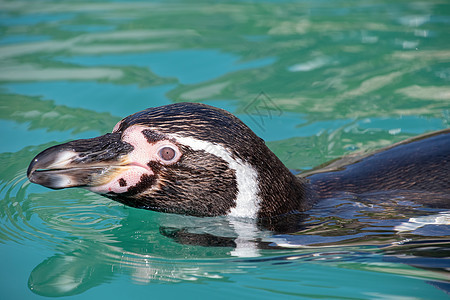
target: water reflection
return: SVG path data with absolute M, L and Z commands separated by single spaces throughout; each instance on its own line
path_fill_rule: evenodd
M 248 220 L 229 219 L 225 217 L 211 218 L 198 218 L 158 213 L 128 208 L 97 195 L 79 189 L 50 191 L 38 186 L 30 186 L 25 179 L 25 170 L 19 170 L 16 177 L 2 185 L 1 195 L 3 200 L 0 216 L 2 220 L 1 242 L 12 241 L 23 244 L 27 241 L 45 242 L 55 253 L 35 267 L 29 276 L 29 287 L 35 293 L 46 296 L 65 296 L 79 294 L 94 287 L 113 280 L 121 275 L 129 276 L 135 283 L 224 280 L 231 274 L 250 272 L 264 262 L 274 266 L 288 264 L 321 263 L 372 270 L 376 267 L 378 272 L 393 273 L 405 271 L 392 263 L 402 263 L 428 269 L 432 267 L 421 256 L 434 256 L 432 271 L 410 270 L 410 276 L 435 280 L 444 280 L 447 276 L 442 272 L 448 263 L 447 259 L 436 259 L 448 252 L 447 227 L 438 226 L 448 215 L 436 213 L 437 209 L 425 208 L 404 199 L 386 199 L 380 202 L 380 197 L 362 199 L 347 196 L 325 200 L 299 219 L 300 231 L 284 234 L 263 230 Z M 282 224 L 287 224 L 290 220 L 280 220 Z M 427 220 L 428 227 L 424 230 L 423 226 Z M 406 228 L 404 224 L 414 224 Z
M 233 283 L 238 296 L 244 291 L 258 295 L 332 298 L 339 294 L 352 298 L 392 298 L 399 296 L 438 298 L 443 295 L 427 287 L 424 279 L 442 289 L 448 266 L 448 229 L 446 213 L 413 205 L 409 199 L 387 197 L 385 202 L 349 195 L 324 202 L 306 215 L 294 216 L 275 225 L 296 223 L 297 231 L 286 225 L 280 232 L 259 229 L 255 224 L 221 218 L 196 219 L 125 208 L 109 200 L 81 190 L 52 191 L 27 183 L 25 169 L 33 155 L 58 142 L 95 136 L 108 132 L 121 117 L 148 107 L 183 101 L 199 101 L 224 108 L 236 114 L 257 132 L 290 169 L 306 170 L 350 152 L 373 150 L 427 131 L 449 127 L 449 47 L 448 40 L 449 6 L 441 1 L 424 2 L 363 2 L 334 1 L 203 3 L 100 2 L 96 3 L 2 1 L 0 11 L 0 106 L 1 145 L 0 150 L 0 243 L 16 245 L 35 253 L 37 249 L 50 254 L 35 266 L 29 277 L 29 286 L 36 294 L 48 296 L 75 295 L 124 277 L 141 284 L 168 282 Z M 268 95 L 282 114 L 265 118 L 263 123 L 254 124 L 262 115 L 248 115 L 244 109 L 262 92 Z M 18 264 L 15 269 L 27 274 L 31 271 Z M 404 291 L 404 286 L 421 287 L 417 290 Z M 240 274 L 249 275 L 246 280 L 234 276 Z M 130 293 L 131 288 L 127 285 L 119 287 Z M 6 279 L 11 273 L 5 268 L 3 275 Z M 397 286 L 402 286 L 402 292 L 393 292 Z
M 367 269 L 373 269 L 370 260 L 411 264 L 411 259 L 403 257 L 404 253 L 417 257 L 412 264 L 418 267 L 426 267 L 427 263 L 418 259 L 422 255 L 429 255 L 423 250 L 432 248 L 434 257 L 444 256 L 448 249 L 448 226 L 443 227 L 439 217 L 447 218 L 437 209 L 430 209 L 416 204 L 408 198 L 377 195 L 362 197 L 349 195 L 324 201 L 304 215 L 295 215 L 272 224 L 272 231 L 260 229 L 252 222 L 222 218 L 198 218 L 158 213 L 128 208 L 100 196 L 78 189 L 53 191 L 27 183 L 24 167 L 39 150 L 50 146 L 45 144 L 34 147 L 27 147 L 15 153 L 4 153 L 0 155 L 0 162 L 6 171 L 1 174 L 1 242 L 27 243 L 31 241 L 52 250 L 53 254 L 33 269 L 29 279 L 29 287 L 38 294 L 49 296 L 61 296 L 78 294 L 122 275 L 128 276 L 136 283 L 163 282 L 180 282 L 225 279 L 227 274 L 242 273 L 259 266 L 260 260 L 270 261 L 277 265 L 280 261 L 303 263 L 312 261 L 329 262 L 333 264 L 360 264 L 361 257 L 368 258 Z M 441 273 L 449 261 L 435 258 L 433 271 L 414 271 L 412 276 L 441 280 L 445 278 Z M 328 150 L 330 138 L 345 134 L 352 137 L 352 131 L 338 130 L 317 136 Z M 34 113 L 20 114 L 20 118 L 27 117 L 35 121 L 46 118 L 37 109 Z M 379 272 L 402 272 L 388 264 L 376 267 Z M 311 137 L 296 137 L 298 143 L 311 146 Z M 41 110 L 47 102 L 34 101 L 32 105 Z M 43 128 L 53 128 L 51 122 L 38 124 Z M 422 226 L 426 220 L 431 221 L 426 226 Z M 362 129 L 355 125 L 356 132 Z M 55 106 L 55 112 L 62 108 Z M 89 111 L 82 110 L 87 116 Z
M 84 111 L 89 111 L 93 115 L 103 112 L 109 113 L 111 121 L 120 119 L 135 112 L 148 108 L 149 104 L 141 101 L 130 101 L 140 99 L 151 99 L 152 105 L 157 106 L 165 105 L 170 103 L 164 95 L 175 86 L 170 84 L 159 85 L 150 87 L 142 88 L 135 84 L 131 85 L 117 85 L 110 83 L 97 83 L 90 81 L 66 81 L 61 78 L 57 81 L 22 83 L 11 83 L 3 86 L 10 94 L 20 94 L 34 99 L 28 102 L 38 102 L 34 97 L 39 97 L 43 100 L 51 100 L 59 108 L 62 106 L 73 108 L 80 108 Z M 15 114 L 30 114 L 29 110 L 21 109 L 26 111 L 12 112 Z M 74 117 L 67 114 L 64 118 L 58 118 L 61 122 Z M 96 103 L 98 110 L 93 112 L 92 103 Z M 75 90 L 80 91 L 77 93 L 67 93 L 67 90 Z M 30 116 L 26 119 L 38 119 L 40 116 Z M 47 111 L 54 113 L 59 113 L 56 106 L 53 111 Z M 51 105 L 46 105 L 45 108 L 49 109 Z M 113 127 L 104 130 L 111 131 Z M 71 110 L 68 108 L 66 114 Z

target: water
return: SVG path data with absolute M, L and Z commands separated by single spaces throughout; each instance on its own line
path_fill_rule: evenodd
M 80 189 L 53 191 L 28 183 L 25 173 L 29 162 L 43 148 L 73 139 L 92 137 L 109 131 L 120 118 L 142 109 L 182 101 L 197 101 L 228 109 L 246 122 L 293 171 L 304 170 L 349 153 L 377 149 L 412 136 L 449 127 L 450 91 L 450 4 L 443 1 L 305 1 L 232 2 L 140 2 L 102 1 L 81 3 L 77 1 L 0 1 L 0 123 L 1 127 L 0 162 L 0 240 L 1 246 L 0 299 L 29 299 L 60 296 L 76 299 L 108 298 L 112 299 L 185 298 L 218 297 L 330 299 L 447 299 L 449 289 L 449 213 L 417 206 L 405 199 L 389 199 L 375 205 L 370 200 L 345 197 L 324 201 L 305 218 L 303 230 L 289 235 L 256 230 L 251 223 L 223 218 L 193 218 L 132 209 Z M 210 246 L 215 236 L 220 246 Z M 200 242 L 205 233 L 210 235 L 206 242 Z

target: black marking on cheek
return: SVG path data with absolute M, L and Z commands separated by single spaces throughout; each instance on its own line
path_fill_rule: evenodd
M 134 186 L 128 188 L 127 192 L 122 194 L 127 196 L 134 195 L 138 194 L 148 189 L 156 183 L 156 176 L 154 175 L 142 174 L 140 178 L 140 181 Z
M 126 180 L 122 178 L 121 177 L 118 181 L 119 185 L 122 187 L 126 186 L 127 184 Z
M 168 138 L 164 135 L 159 133 L 157 133 L 151 130 L 147 130 L 147 129 L 142 131 L 143 134 L 149 143 L 151 144 L 155 143 L 159 141 L 165 140 Z
M 160 171 L 162 167 L 163 166 L 159 163 L 155 161 L 150 161 L 147 165 L 155 174 L 160 172 Z

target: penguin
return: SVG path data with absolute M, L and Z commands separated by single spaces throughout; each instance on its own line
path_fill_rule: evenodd
M 381 194 L 391 197 L 400 195 L 433 207 L 449 208 L 450 200 L 450 128 L 406 140 L 369 154 L 347 156 L 320 166 L 307 172 L 295 175 L 287 168 L 255 133 L 233 114 L 221 109 L 198 103 L 178 103 L 146 109 L 126 117 L 116 124 L 112 132 L 95 138 L 75 140 L 48 148 L 37 155 L 28 166 L 27 175 L 31 182 L 53 189 L 81 187 L 132 207 L 162 212 L 204 217 L 225 216 L 262 220 L 264 225 L 279 217 L 306 212 L 321 200 L 344 194 L 360 195 Z

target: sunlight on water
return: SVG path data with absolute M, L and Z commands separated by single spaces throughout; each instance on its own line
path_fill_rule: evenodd
M 102 297 L 140 299 L 145 295 L 170 299 L 194 294 L 198 297 L 240 298 L 361 299 L 444 299 L 449 290 L 449 211 L 420 206 L 406 197 L 383 194 L 361 196 L 348 194 L 323 201 L 306 214 L 294 217 L 300 226 L 296 231 L 274 232 L 261 228 L 253 221 L 223 217 L 199 218 L 132 209 L 82 189 L 52 190 L 30 183 L 25 176 L 28 164 L 37 153 L 53 145 L 75 139 L 94 137 L 109 132 L 121 118 L 145 108 L 184 101 L 195 101 L 223 108 L 235 114 L 254 130 L 293 172 L 309 169 L 346 154 L 374 150 L 417 135 L 450 127 L 450 46 L 449 41 L 450 5 L 444 1 L 326 1 L 281 1 L 221 3 L 155 2 L 0 1 L 0 167 L 0 245 L 3 255 L 0 288 L 5 299 L 28 299 L 77 295 L 80 300 Z

